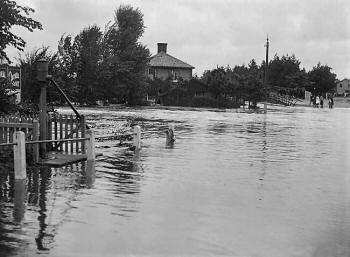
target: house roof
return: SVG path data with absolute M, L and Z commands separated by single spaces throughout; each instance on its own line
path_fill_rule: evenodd
M 345 81 L 349 81 L 349 79 L 347 78 L 342 79 L 344 80 L 338 81 L 337 82 L 337 83 L 341 83 Z
M 151 67 L 162 67 L 177 68 L 181 68 L 194 69 L 194 67 L 172 56 L 162 51 L 155 55 L 151 57 L 150 64 Z

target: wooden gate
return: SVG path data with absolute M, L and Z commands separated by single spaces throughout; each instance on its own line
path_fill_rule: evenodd
M 51 114 L 53 115 L 49 115 L 48 122 L 48 139 L 51 140 L 67 139 L 80 138 L 85 138 L 86 134 L 86 124 L 84 116 L 79 117 L 72 115 Z M 85 153 L 85 141 L 77 141 L 75 142 L 56 142 L 52 143 L 50 147 L 52 151 L 57 151 L 65 153 Z

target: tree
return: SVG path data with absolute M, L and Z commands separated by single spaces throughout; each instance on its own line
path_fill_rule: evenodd
M 27 28 L 29 31 L 33 31 L 35 29 L 42 29 L 42 25 L 36 21 L 31 18 L 27 17 L 29 14 L 34 12 L 34 9 L 28 7 L 24 7 L 19 5 L 14 1 L 8 0 L 1 0 L 0 3 L 0 59 L 5 59 L 8 61 L 10 61 L 5 52 L 5 48 L 10 44 L 22 52 L 25 46 L 25 41 L 20 37 L 16 35 L 11 32 L 11 27 L 16 25 Z
M 102 34 L 98 26 L 94 25 L 84 29 L 79 35 L 75 37 L 74 45 L 77 55 L 77 62 L 76 66 L 78 91 L 78 101 L 82 104 L 94 104 L 99 97 L 98 94 L 99 85 L 98 76 L 98 67 L 100 60 L 100 45 Z
M 57 71 L 56 75 L 54 79 L 59 84 L 61 88 L 74 102 L 78 102 L 78 95 L 79 90 L 77 84 L 76 78 L 77 76 L 77 72 L 78 54 L 76 49 L 74 46 L 74 40 L 71 35 L 62 35 L 60 40 L 58 44 L 57 61 Z M 62 104 L 64 103 L 64 99 L 60 98 Z
M 143 34 L 144 30 L 143 15 L 140 10 L 127 5 L 121 5 L 115 13 L 114 23 L 106 28 L 102 44 L 102 54 L 103 58 L 101 68 L 101 72 L 103 85 L 110 89 L 111 94 L 118 95 L 123 98 L 124 95 L 130 105 L 140 104 L 146 88 L 146 77 L 145 72 L 150 56 L 149 50 L 138 41 Z
M 274 56 L 273 60 L 270 61 L 268 69 L 268 84 L 272 85 L 276 87 L 293 88 L 291 87 L 300 86 L 293 79 L 299 76 L 296 75 L 300 72 L 300 61 L 296 58 L 294 54 L 291 56 L 287 55 L 280 58 L 276 55 Z
M 310 91 L 315 93 L 316 94 L 321 94 L 326 93 L 333 90 L 336 86 L 336 74 L 335 74 L 331 72 L 332 68 L 326 65 L 321 65 L 319 62 L 316 67 L 315 65 L 312 70 L 308 73 L 310 81 L 313 83 L 313 88 L 308 89 L 310 90 Z

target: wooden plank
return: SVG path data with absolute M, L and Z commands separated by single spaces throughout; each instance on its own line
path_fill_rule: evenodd
M 8 132 L 9 128 L 8 127 L 4 127 L 4 143 L 8 143 Z
M 58 124 L 58 118 L 56 114 L 54 116 L 54 139 L 57 140 L 58 138 L 58 126 L 57 128 Z M 54 145 L 55 145 L 54 148 L 57 149 L 57 142 L 55 142 Z
M 77 129 L 76 130 L 76 136 L 74 137 L 79 138 L 79 127 L 80 119 L 76 116 L 74 120 L 75 121 L 75 125 Z M 79 153 L 79 146 L 80 142 L 76 141 L 75 144 L 75 152 L 78 153 Z
M 3 138 L 4 128 L 2 127 L 0 127 L 0 144 L 3 143 L 4 143 Z
M 16 123 L 12 122 L 10 123 L 4 122 L 0 122 L 0 127 L 7 128 L 16 128 L 14 127 L 21 128 L 31 128 L 31 129 L 33 128 L 33 124 L 31 123 Z
M 46 159 L 42 160 L 41 164 L 50 166 L 59 167 L 72 164 L 78 162 L 87 160 L 87 156 L 84 154 L 73 154 L 75 155 L 69 154 L 63 154 L 55 152 L 53 153 L 48 153 Z M 103 155 L 100 153 L 96 155 L 99 156 Z
M 73 132 L 72 136 L 73 138 L 74 130 L 74 124 L 73 115 L 70 115 L 70 130 L 71 134 Z M 73 153 L 73 145 L 74 145 L 72 141 L 70 143 L 70 152 Z
M 60 134 L 59 138 L 62 139 L 63 139 L 63 119 L 62 115 L 60 115 L 59 120 L 60 127 L 59 125 Z M 58 146 L 60 147 L 60 151 L 64 150 L 63 149 L 63 145 L 61 144 Z
M 69 130 L 68 123 L 68 115 L 65 115 L 65 139 L 69 138 L 68 137 L 68 128 Z M 65 142 L 65 152 L 68 153 L 68 142 Z
M 84 115 L 82 115 L 81 122 L 81 137 L 84 138 L 86 137 L 86 119 Z M 86 153 L 86 143 L 87 142 L 83 141 L 81 143 L 81 149 L 82 153 Z
M 86 155 L 80 155 L 62 154 L 56 154 L 48 157 L 49 158 L 44 160 L 43 159 L 42 164 L 51 166 L 55 166 L 58 167 L 67 165 L 81 161 L 83 161 L 87 159 Z
M 13 135 L 15 130 L 14 127 L 10 127 L 9 130 L 8 139 L 9 143 L 12 143 L 13 141 Z
M 48 130 L 48 139 L 51 140 L 52 138 L 52 117 L 49 115 L 47 115 L 48 125 L 47 132 Z

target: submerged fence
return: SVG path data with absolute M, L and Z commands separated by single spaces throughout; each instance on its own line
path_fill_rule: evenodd
M 67 115 L 53 114 L 48 117 L 48 131 L 47 140 L 58 140 L 80 138 L 85 138 L 86 134 L 86 122 L 84 116 L 79 117 L 72 115 Z M 51 150 L 66 153 L 85 153 L 86 151 L 85 141 L 80 141 L 78 140 L 76 141 L 55 142 L 51 143 Z
M 4 117 L 0 117 L 0 144 L 12 143 L 13 141 L 13 135 L 15 131 L 22 131 L 24 132 L 26 136 L 26 140 L 29 141 L 34 139 L 37 140 L 36 136 L 38 136 L 39 131 L 33 132 L 34 128 L 34 123 L 38 122 L 38 120 L 39 120 L 37 116 L 6 116 Z
M 0 144 L 8 144 L 13 142 L 14 135 L 16 131 L 20 131 L 24 132 L 26 142 L 27 141 L 34 141 L 39 140 L 39 124 L 37 116 L 7 116 L 5 117 L 0 117 Z M 26 145 L 26 151 L 31 152 L 33 156 L 33 160 L 36 161 L 39 159 L 39 145 Z M 0 152 L 9 150 L 10 146 L 0 148 Z
M 0 117 L 0 144 L 9 144 L 13 143 L 14 135 L 16 131 L 20 131 L 24 132 L 26 142 L 42 140 L 52 140 L 51 142 L 47 141 L 41 144 L 41 145 L 45 144 L 47 151 L 56 151 L 64 153 L 86 153 L 86 142 L 83 140 L 75 140 L 70 141 L 65 139 L 69 139 L 86 138 L 86 124 L 84 116 L 79 117 L 72 115 L 67 115 L 51 114 L 47 116 L 47 130 L 40 136 L 39 117 L 34 115 L 32 116 L 8 116 Z M 40 145 L 36 144 L 26 144 L 26 152 L 32 152 L 34 160 L 38 162 L 39 156 L 39 149 Z M 4 151 L 8 150 L 10 146 L 1 147 L 0 151 Z

